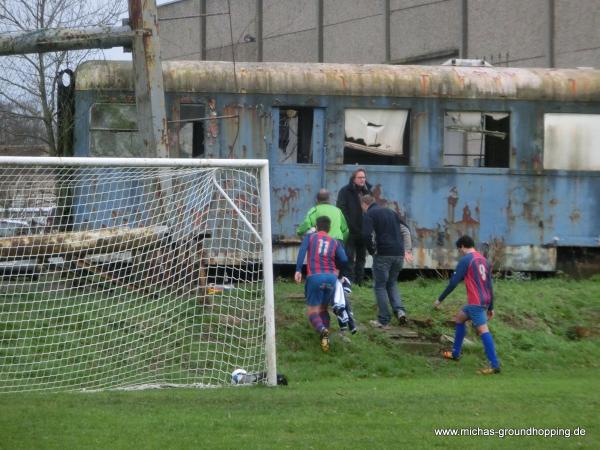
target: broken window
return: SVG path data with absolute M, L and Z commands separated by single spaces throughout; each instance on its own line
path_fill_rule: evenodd
M 444 166 L 491 167 L 509 167 L 510 143 L 509 135 L 510 123 L 510 114 L 502 112 L 458 112 L 447 111 L 444 117 Z
M 279 110 L 279 122 L 278 163 L 282 164 L 297 163 L 312 163 L 312 155 L 313 115 L 314 109 L 302 107 L 281 107 Z
M 140 139 L 137 127 L 137 110 L 135 104 L 97 103 L 91 106 L 90 115 L 90 155 L 96 157 L 146 157 L 149 155 L 143 154 L 143 146 Z
M 200 158 L 204 157 L 204 129 L 205 107 L 203 104 L 180 104 L 180 118 L 178 134 L 179 152 L 180 157 Z
M 596 151 L 600 146 L 600 114 L 553 114 L 544 114 L 544 146 L 543 165 L 544 169 L 573 170 L 600 170 L 600 152 Z
M 377 165 L 407 165 L 409 160 L 408 156 L 409 140 L 408 124 L 409 110 L 355 109 L 345 109 L 345 118 L 344 164 Z

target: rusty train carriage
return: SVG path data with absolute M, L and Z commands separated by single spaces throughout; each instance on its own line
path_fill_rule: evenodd
M 452 245 L 459 234 L 470 233 L 489 253 L 497 267 L 512 270 L 555 271 L 558 253 L 575 248 L 600 249 L 600 132 L 600 91 L 600 71 L 589 69 L 526 69 L 486 67 L 252 63 L 200 62 L 163 62 L 171 157 L 216 158 L 270 158 L 271 200 L 275 263 L 294 263 L 298 245 L 295 228 L 314 201 L 315 194 L 322 185 L 336 194 L 357 166 L 365 167 L 378 202 L 394 209 L 406 217 L 414 232 L 415 268 L 452 268 L 457 258 Z M 139 154 L 131 66 L 129 62 L 86 62 L 76 71 L 74 156 L 155 156 Z

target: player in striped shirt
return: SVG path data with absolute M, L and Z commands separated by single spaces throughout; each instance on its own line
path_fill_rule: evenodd
M 490 265 L 486 259 L 474 248 L 474 240 L 469 236 L 463 235 L 456 242 L 456 246 L 462 256 L 457 264 L 456 269 L 447 286 L 434 304 L 434 308 L 438 309 L 445 298 L 453 291 L 460 281 L 464 280 L 467 292 L 468 303 L 455 315 L 455 336 L 453 350 L 444 352 L 443 356 L 448 359 L 458 360 L 461 355 L 462 342 L 466 334 L 466 321 L 471 320 L 481 338 L 490 367 L 479 370 L 479 373 L 486 375 L 500 373 L 500 365 L 497 358 L 493 339 L 487 324 L 487 320 L 493 318 L 493 298 L 492 275 Z
M 345 266 L 348 260 L 343 247 L 337 240 L 328 235 L 331 223 L 330 217 L 323 216 L 316 218 L 316 232 L 305 236 L 299 250 L 294 278 L 297 283 L 302 282 L 302 267 L 306 256 L 307 266 L 307 273 L 305 291 L 308 318 L 312 326 L 320 335 L 320 341 L 321 349 L 326 353 L 329 349 L 329 332 L 330 318 L 328 307 L 332 300 L 339 271 L 338 265 Z

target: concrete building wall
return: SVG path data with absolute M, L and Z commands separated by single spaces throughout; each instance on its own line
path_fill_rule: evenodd
M 200 12 L 200 3 L 191 1 L 182 1 L 180 2 L 168 3 L 158 8 L 159 26 L 161 53 L 162 59 L 177 60 L 197 60 L 201 59 L 201 22 L 200 17 L 196 17 Z
M 548 65 L 548 30 L 549 4 L 548 0 L 504 0 L 499 2 L 495 0 L 479 0 L 469 2 L 468 24 L 469 28 L 469 54 L 474 57 L 484 58 L 493 64 L 526 67 L 543 67 Z
M 600 0 L 556 0 L 556 14 L 557 20 L 555 32 L 555 59 L 557 67 L 576 67 L 583 66 L 600 68 Z
M 434 2 L 424 0 L 416 1 L 396 0 L 390 2 L 390 24 L 391 62 L 400 63 L 408 62 L 417 64 L 439 63 L 439 58 L 434 55 L 445 54 L 453 50 L 458 51 L 461 47 L 462 36 L 461 5 L 460 0 L 451 0 Z M 441 60 L 447 60 L 448 56 L 442 56 Z
M 324 61 L 339 63 L 380 63 L 385 61 L 385 29 L 384 0 L 365 0 L 357 1 L 349 8 L 346 0 L 329 0 L 324 2 L 323 21 L 323 37 Z
M 300 62 L 318 62 L 317 19 L 317 4 L 315 0 L 263 0 L 263 61 Z
M 166 59 L 202 59 L 203 51 L 207 60 L 229 60 L 233 59 L 232 42 L 236 61 L 342 62 L 356 63 L 437 64 L 454 57 L 485 59 L 495 65 L 519 67 L 574 67 L 585 66 L 600 67 L 600 0 L 253 0 L 231 0 L 231 30 L 227 2 L 219 0 L 181 0 L 159 6 L 162 57 Z M 206 38 L 203 43 L 202 25 L 206 22 Z M 203 19 L 198 16 L 204 6 L 207 16 Z M 177 20 L 168 19 L 186 15 L 195 17 Z

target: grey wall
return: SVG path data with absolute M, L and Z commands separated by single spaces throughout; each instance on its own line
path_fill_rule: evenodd
M 484 58 L 496 64 L 500 55 L 501 65 L 506 65 L 504 61 L 508 55 L 509 66 L 530 67 L 542 67 L 547 66 L 548 58 L 547 46 L 548 36 L 548 0 L 478 0 L 469 2 L 469 53 L 474 57 Z
M 177 60 L 190 60 L 201 59 L 201 22 L 199 17 L 189 17 L 200 14 L 200 3 L 197 1 L 181 1 L 163 5 L 158 8 L 159 26 L 159 33 L 161 49 L 161 56 L 164 59 Z M 180 17 L 188 17 L 184 19 L 180 19 Z
M 237 61 L 277 61 L 318 62 L 321 45 L 323 62 L 374 63 L 388 63 L 385 50 L 389 49 L 389 63 L 437 64 L 451 57 L 483 58 L 496 65 L 520 67 L 570 67 L 587 66 L 600 67 L 600 0 L 230 0 L 232 30 L 231 34 L 227 2 L 220 0 L 181 0 L 159 6 L 161 48 L 163 59 L 202 59 L 202 49 L 208 60 L 229 60 L 233 59 L 232 42 Z M 198 17 L 203 5 L 206 9 L 206 38 L 203 43 L 201 29 L 203 20 Z M 186 15 L 195 17 L 177 20 L 167 19 Z M 389 19 L 389 41 L 385 31 Z
M 565 67 L 588 66 L 600 68 L 600 0 L 561 0 L 556 2 L 556 16 L 561 20 L 557 20 L 555 36 L 555 55 L 557 67 Z
M 461 0 L 433 1 L 418 1 L 396 0 L 390 2 L 391 17 L 390 21 L 391 27 L 390 35 L 391 47 L 391 62 L 404 62 L 408 59 L 412 63 L 428 63 L 431 55 L 453 49 L 460 50 L 462 38 Z M 434 57 L 434 62 L 438 62 Z
M 324 61 L 340 63 L 382 63 L 385 59 L 385 35 L 384 31 L 385 25 L 384 0 L 361 1 L 357 2 L 349 8 L 347 0 L 324 0 L 323 26 L 323 35 Z
M 301 62 L 316 62 L 318 58 L 317 23 L 317 4 L 315 0 L 263 0 L 263 49 L 264 61 Z

